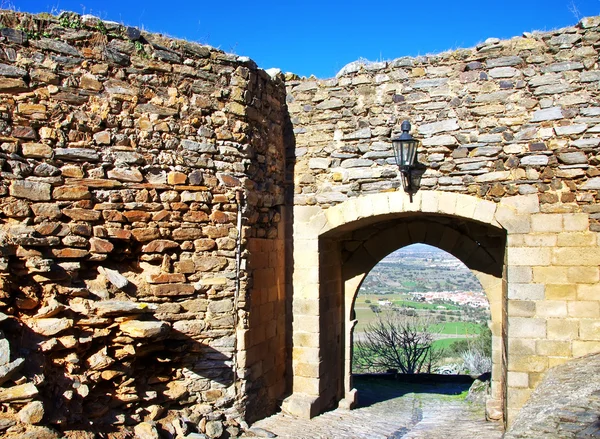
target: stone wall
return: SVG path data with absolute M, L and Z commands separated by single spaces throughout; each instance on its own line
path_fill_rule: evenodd
M 51 425 L 60 430 L 117 428 L 134 424 L 179 434 L 197 430 L 219 438 L 224 428 L 235 436 L 241 422 L 271 412 L 285 388 L 285 300 L 280 206 L 283 202 L 285 92 L 281 78 L 271 78 L 251 61 L 204 46 L 162 37 L 91 17 L 65 13 L 58 17 L 1 12 L 0 17 L 0 230 L 1 241 L 0 306 L 0 400 L 7 408 L 0 423 L 3 430 L 18 421 Z M 7 431 L 22 431 L 19 422 Z M 158 421 L 156 428 L 141 421 Z
M 597 214 L 596 193 L 600 185 L 597 151 L 600 128 L 598 49 L 600 38 L 597 18 L 582 20 L 578 26 L 548 33 L 534 33 L 504 41 L 490 39 L 475 48 L 415 58 L 402 58 L 389 62 L 368 63 L 356 62 L 346 66 L 333 79 L 319 80 L 287 76 L 288 107 L 296 135 L 295 164 L 295 205 L 332 205 L 358 195 L 398 189 L 401 185 L 389 138 L 400 134 L 400 123 L 406 119 L 413 123 L 414 135 L 424 141 L 417 158 L 426 168 L 419 184 L 420 190 L 438 190 L 469 194 L 496 201 L 506 196 L 537 194 L 546 213 L 581 212 Z
M 335 272 L 324 260 L 320 260 L 319 243 L 348 232 L 365 236 L 378 223 L 394 231 L 403 217 L 416 222 L 440 218 L 468 238 L 451 241 L 448 252 L 462 254 L 461 246 L 474 241 L 473 251 L 487 246 L 473 234 L 474 227 L 482 224 L 506 236 L 493 283 L 493 300 L 500 308 L 495 326 L 497 371 L 507 388 L 497 388 L 497 397 L 503 398 L 508 419 L 518 412 L 549 367 L 600 349 L 599 253 L 600 125 L 600 71 L 597 66 L 600 44 L 600 18 L 585 18 L 576 26 L 546 33 L 530 33 L 505 41 L 490 39 L 474 48 L 415 58 L 403 58 L 388 62 L 348 64 L 335 78 L 323 80 L 286 75 L 288 109 L 295 134 L 295 150 L 287 165 L 294 178 L 294 271 L 305 275 L 294 277 L 295 321 L 303 314 L 302 302 L 329 298 L 332 293 L 319 277 L 319 272 Z M 309 370 L 312 363 L 320 372 L 301 376 L 288 406 L 304 416 L 324 408 L 313 389 L 336 376 L 340 371 L 312 361 L 308 344 L 305 351 L 294 345 L 294 370 Z M 417 189 L 411 198 L 402 196 L 401 179 L 393 157 L 390 138 L 397 136 L 403 119 L 412 122 L 414 136 L 423 140 L 418 155 Z M 346 285 L 337 297 L 354 292 L 380 252 L 354 243 L 339 242 L 350 249 L 354 279 L 341 278 Z M 425 229 L 413 242 L 435 241 Z M 324 319 L 318 331 L 330 331 Z M 345 328 L 353 323 L 347 314 Z M 321 359 L 329 346 L 323 343 Z M 338 327 L 337 335 L 344 334 L 344 327 Z M 460 225 L 474 219 L 474 225 Z M 293 331 L 304 331 L 298 324 Z

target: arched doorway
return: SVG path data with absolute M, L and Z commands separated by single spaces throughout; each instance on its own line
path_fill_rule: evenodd
M 324 211 L 317 207 L 304 206 L 294 212 L 294 238 L 293 354 L 293 395 L 284 402 L 284 409 L 299 416 L 311 417 L 338 405 L 353 406 L 356 396 L 351 379 L 351 361 L 352 329 L 356 322 L 351 314 L 354 299 L 364 277 L 381 259 L 394 250 L 413 243 L 426 243 L 437 247 L 455 256 L 471 269 L 484 287 L 491 307 L 493 342 L 493 395 L 499 402 L 503 400 L 506 376 L 506 346 L 504 262 L 507 232 L 494 220 L 494 203 L 454 194 L 429 192 L 411 202 L 405 194 L 395 192 L 388 194 L 376 194 L 351 200 Z

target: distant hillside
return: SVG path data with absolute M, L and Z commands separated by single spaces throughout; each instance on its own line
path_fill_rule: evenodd
M 481 285 L 468 268 L 460 261 L 451 255 L 437 248 L 422 244 L 415 244 L 393 252 L 382 260 L 368 275 L 361 287 L 359 294 L 383 294 L 442 291 L 471 291 L 483 293 Z

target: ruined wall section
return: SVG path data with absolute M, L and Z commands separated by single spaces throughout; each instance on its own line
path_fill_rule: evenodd
M 254 62 L 207 47 L 154 35 L 91 17 L 65 13 L 58 17 L 0 13 L 0 227 L 2 242 L 0 305 L 0 328 L 6 338 L 0 339 L 0 402 L 8 402 L 13 415 L 34 403 L 39 418 L 26 420 L 66 428 L 103 424 L 122 425 L 156 420 L 165 431 L 185 428 L 184 415 L 212 438 L 228 427 L 233 436 L 250 402 L 246 396 L 250 372 L 259 360 L 245 357 L 248 337 L 269 319 L 255 319 L 260 302 L 252 298 L 253 285 L 269 289 L 272 279 L 255 278 L 249 255 L 258 245 L 280 253 L 283 240 L 278 231 L 283 199 L 283 107 L 286 97 L 281 81 L 256 68 Z M 273 359 L 264 374 L 272 387 L 283 381 L 285 362 Z M 281 354 L 284 324 L 268 329 L 268 338 Z M 277 295 L 267 301 L 274 310 L 285 298 Z M 281 396 L 277 391 L 269 388 L 269 399 Z M 263 411 L 272 403 L 261 400 Z

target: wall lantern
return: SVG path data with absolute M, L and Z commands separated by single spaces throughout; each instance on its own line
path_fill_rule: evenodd
M 415 169 L 417 154 L 417 149 L 420 142 L 412 137 L 410 133 L 411 126 L 409 122 L 406 120 L 402 122 L 401 127 L 402 132 L 399 137 L 392 139 L 392 143 L 396 162 L 402 175 L 402 181 L 405 192 L 409 192 L 413 188 L 411 175 L 414 168 Z

